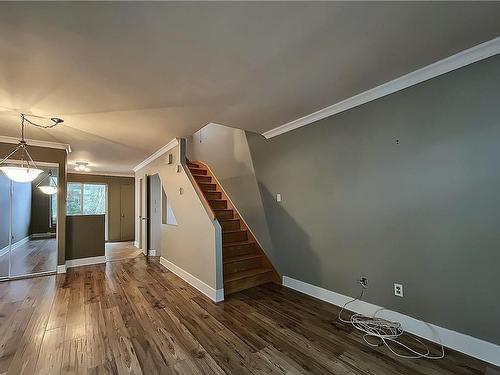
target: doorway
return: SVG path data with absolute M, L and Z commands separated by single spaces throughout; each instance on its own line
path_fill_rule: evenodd
M 36 185 L 45 186 L 49 185 L 48 173 L 52 173 L 52 184 L 58 184 L 58 165 L 38 163 L 38 167 L 44 171 L 39 177 L 32 182 L 24 183 L 15 182 L 7 178 L 4 174 L 0 172 L 0 279 L 13 279 L 55 273 L 57 265 L 57 201 L 58 193 L 52 194 L 46 194 Z
M 149 177 L 149 187 L 148 210 L 148 236 L 149 240 L 148 245 L 148 255 L 153 256 L 159 256 L 161 249 L 161 234 L 162 212 L 161 204 L 162 198 L 161 194 L 162 192 L 161 181 L 158 174 L 155 174 Z
M 134 237 L 134 186 L 130 184 L 121 184 L 120 187 L 120 241 L 133 241 Z

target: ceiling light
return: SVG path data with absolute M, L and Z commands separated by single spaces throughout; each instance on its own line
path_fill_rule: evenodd
M 25 166 L 17 167 L 12 166 L 0 167 L 0 170 L 10 179 L 16 182 L 22 183 L 31 182 L 39 176 L 43 171 L 39 169 L 31 167 L 28 165 Z
M 4 163 L 19 150 L 21 153 L 21 166 L 6 166 L 0 167 L 0 170 L 10 179 L 16 182 L 21 182 L 21 183 L 33 181 L 37 176 L 43 172 L 41 169 L 39 169 L 31 156 L 27 148 L 27 143 L 24 136 L 25 121 L 34 126 L 42 128 L 51 128 L 64 121 L 55 117 L 50 120 L 54 123 L 52 125 L 46 126 L 39 125 L 30 121 L 30 120 L 26 118 L 24 114 L 21 114 L 21 138 L 16 148 L 0 162 L 0 165 Z
M 52 171 L 49 171 L 48 175 L 39 182 L 36 186 L 44 193 L 48 195 L 52 195 L 56 193 L 57 193 L 58 189 L 57 187 L 57 183 L 53 177 L 52 175 Z M 49 182 L 50 183 L 46 186 L 40 186 L 48 177 Z
M 74 163 L 76 164 L 76 167 L 74 169 L 75 171 L 84 172 L 88 172 L 91 170 L 87 167 L 89 163 L 88 162 L 78 161 Z
M 56 194 L 58 190 L 58 188 L 54 186 L 40 186 L 39 188 L 44 194 L 51 195 Z

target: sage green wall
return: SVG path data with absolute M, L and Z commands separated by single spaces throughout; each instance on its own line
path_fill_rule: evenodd
M 66 167 L 67 155 L 65 150 L 59 149 L 31 146 L 28 145 L 31 155 L 35 161 L 55 163 L 58 165 L 58 202 L 57 238 L 58 248 L 58 264 L 61 265 L 65 263 L 65 252 L 66 218 Z M 6 155 L 11 152 L 16 145 L 9 143 L 4 143 L 0 142 L 0 155 Z M 11 159 L 16 159 L 20 155 L 13 155 Z
M 121 211 L 121 204 L 129 204 L 132 208 L 134 205 L 134 200 L 132 199 L 128 202 L 121 202 L 121 194 L 120 185 L 135 185 L 135 181 L 134 177 L 107 176 L 103 175 L 82 174 L 68 173 L 68 182 L 97 183 L 107 184 L 108 188 L 108 241 L 121 241 L 121 232 L 120 227 L 121 223 L 120 219 Z M 128 235 L 130 236 L 122 240 L 130 241 L 134 240 L 134 234 L 133 232 Z M 134 221 L 133 217 L 129 220 Z
M 500 55 L 444 75 L 313 124 L 268 140 L 252 134 L 247 135 L 275 252 L 278 271 L 284 275 L 351 296 L 360 293 L 356 280 L 362 276 L 368 277 L 369 285 L 365 300 L 447 328 L 500 344 L 500 332 L 494 325 L 500 315 L 500 301 L 496 285 L 500 264 Z M 404 284 L 404 299 L 393 295 L 393 282 Z M 283 193 L 283 203 L 276 203 L 275 193 Z

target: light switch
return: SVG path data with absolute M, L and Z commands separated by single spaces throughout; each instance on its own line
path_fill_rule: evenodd
M 276 198 L 277 202 L 281 202 L 282 200 L 282 198 L 281 193 L 277 193 Z

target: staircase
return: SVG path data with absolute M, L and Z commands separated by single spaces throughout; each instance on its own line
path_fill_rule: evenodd
M 193 177 L 220 224 L 222 229 L 224 291 L 226 295 L 250 288 L 259 285 L 270 282 L 280 283 L 280 277 L 244 222 L 241 218 L 207 166 L 198 161 L 194 162 L 187 161 L 187 165 Z

